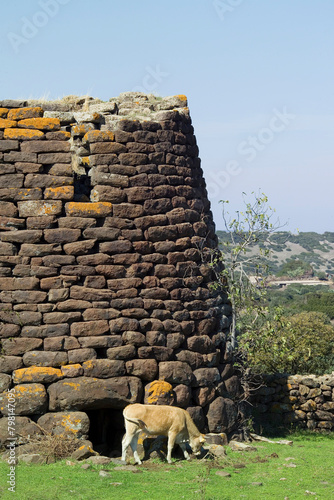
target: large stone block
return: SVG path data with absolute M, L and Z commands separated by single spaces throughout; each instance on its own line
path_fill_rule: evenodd
M 68 356 L 66 352 L 37 351 L 26 352 L 23 356 L 23 362 L 26 367 L 36 366 L 39 367 L 59 367 L 68 363 Z
M 51 434 L 67 438 L 82 438 L 86 439 L 88 436 L 90 425 L 89 419 L 86 413 L 82 412 L 57 412 L 55 413 L 47 413 L 38 419 L 37 424 Z
M 30 366 L 32 367 L 19 369 L 13 372 L 13 380 L 14 384 L 31 383 L 51 383 L 59 380 L 63 378 L 63 375 L 60 369 L 49 367 L 44 367 Z
M 125 375 L 126 373 L 125 365 L 124 361 L 113 359 L 97 359 L 93 360 L 89 360 L 83 363 L 84 375 L 88 377 L 93 377 L 106 379 L 107 378 L 115 377 Z
M 191 368 L 188 364 L 183 362 L 177 361 L 169 361 L 167 362 L 160 362 L 159 367 L 159 379 L 164 380 L 172 384 L 179 384 L 190 385 L 193 377 Z
M 128 374 L 134 376 L 138 377 L 145 381 L 149 381 L 154 380 L 157 374 L 158 370 L 158 365 L 155 359 L 134 359 L 126 361 L 126 369 Z
M 106 334 L 104 333 L 109 333 L 109 325 L 107 320 L 100 320 L 96 321 L 89 321 L 77 323 L 73 323 L 71 326 L 71 335 L 78 337 L 92 336 L 96 336 Z
M 62 208 L 62 200 L 46 201 L 35 201 L 31 200 L 29 201 L 19 201 L 18 203 L 19 217 L 29 217 L 57 215 L 61 214 Z
M 40 348 L 44 342 L 40 339 L 28 338 L 14 338 L 12 339 L 6 339 L 2 340 L 2 348 L 4 355 L 15 356 L 21 355 L 29 351 Z
M 131 403 L 140 402 L 142 394 L 142 384 L 139 378 L 135 377 L 115 377 L 107 379 L 100 379 L 89 377 L 81 377 L 74 379 L 65 379 L 50 385 L 48 389 L 49 397 L 49 411 L 76 410 L 89 410 L 103 408 L 108 408 L 121 409 Z
M 79 202 L 70 202 L 65 204 L 66 214 L 71 217 L 99 218 L 104 217 L 110 216 L 112 212 L 112 204 L 108 202 L 89 203 L 89 202 L 85 203 Z
M 228 433 L 232 431 L 235 427 L 237 423 L 237 419 L 238 415 L 237 408 L 233 401 L 229 399 L 225 399 L 222 397 L 218 397 L 210 404 L 209 409 L 207 415 L 208 423 L 210 432 L 220 433 L 223 432 Z
M 15 415 L 29 415 L 46 413 L 45 412 L 47 408 L 48 400 L 47 394 L 44 385 L 36 383 L 29 384 L 21 384 L 15 386 L 15 404 L 11 404 L 11 397 L 10 393 L 4 393 L 0 395 L 0 410 L 3 415 L 8 416 L 13 411 Z

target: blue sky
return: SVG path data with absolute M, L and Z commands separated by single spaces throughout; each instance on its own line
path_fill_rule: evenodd
M 55 98 L 70 94 L 81 95 L 87 94 L 106 100 L 124 91 L 141 90 L 165 96 L 182 93 L 187 95 L 217 229 L 223 229 L 220 199 L 230 200 L 230 211 L 242 209 L 242 192 L 265 191 L 281 222 L 288 222 L 286 228 L 292 231 L 334 231 L 333 219 L 334 105 L 333 92 L 334 2 L 330 0 L 173 0 L 166 1 L 145 0 L 13 0 L 1 3 L 1 51 L 0 98 Z

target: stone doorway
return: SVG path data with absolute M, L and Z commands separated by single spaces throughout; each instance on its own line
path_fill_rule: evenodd
M 108 409 L 101 409 L 88 411 L 86 412 L 90 421 L 90 430 L 88 439 L 93 443 L 93 449 L 102 455 L 114 457 L 120 457 L 122 448 L 121 443 L 123 436 L 125 432 L 124 421 L 122 410 L 117 410 L 106 408 Z

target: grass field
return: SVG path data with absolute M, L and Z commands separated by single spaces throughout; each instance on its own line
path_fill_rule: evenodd
M 113 464 L 105 466 L 92 466 L 87 470 L 82 469 L 82 462 L 67 466 L 64 460 L 50 465 L 19 464 L 16 468 L 16 489 L 14 493 L 7 490 L 7 475 L 10 469 L 7 463 L 0 463 L 1 478 L 0 499 L 41 500 L 99 500 L 108 499 L 131 500 L 171 500 L 186 499 L 221 500 L 254 499 L 259 500 L 284 499 L 295 500 L 307 498 L 334 500 L 334 435 L 303 434 L 299 433 L 288 437 L 293 440 L 293 446 L 265 443 L 256 443 L 257 451 L 233 452 L 226 446 L 227 457 L 218 461 L 193 459 L 189 462 L 182 460 L 176 460 L 170 465 L 155 459 L 136 467 L 136 472 L 116 470 Z M 110 472 L 105 478 L 98 475 L 101 469 Z M 222 473 L 231 475 L 225 478 Z

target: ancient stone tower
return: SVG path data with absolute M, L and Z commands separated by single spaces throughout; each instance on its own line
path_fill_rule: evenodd
M 1 417 L 8 415 L 7 390 L 15 386 L 15 414 L 43 423 L 80 414 L 83 421 L 89 417 L 95 428 L 103 415 L 112 415 L 109 435 L 121 429 L 117 413 L 130 402 L 143 402 L 145 386 L 155 380 L 163 380 L 173 385 L 175 404 L 188 409 L 201 429 L 220 432 L 233 427 L 236 421 L 236 412 L 229 392 L 235 385 L 224 342 L 229 322 L 230 308 L 224 295 L 211 292 L 209 285 L 213 278 L 208 258 L 217 241 L 185 95 L 163 98 L 137 93 L 125 93 L 107 103 L 92 99 L 67 98 L 57 102 L 32 102 L 0 101 L 0 333 L 2 348 L 0 359 Z

